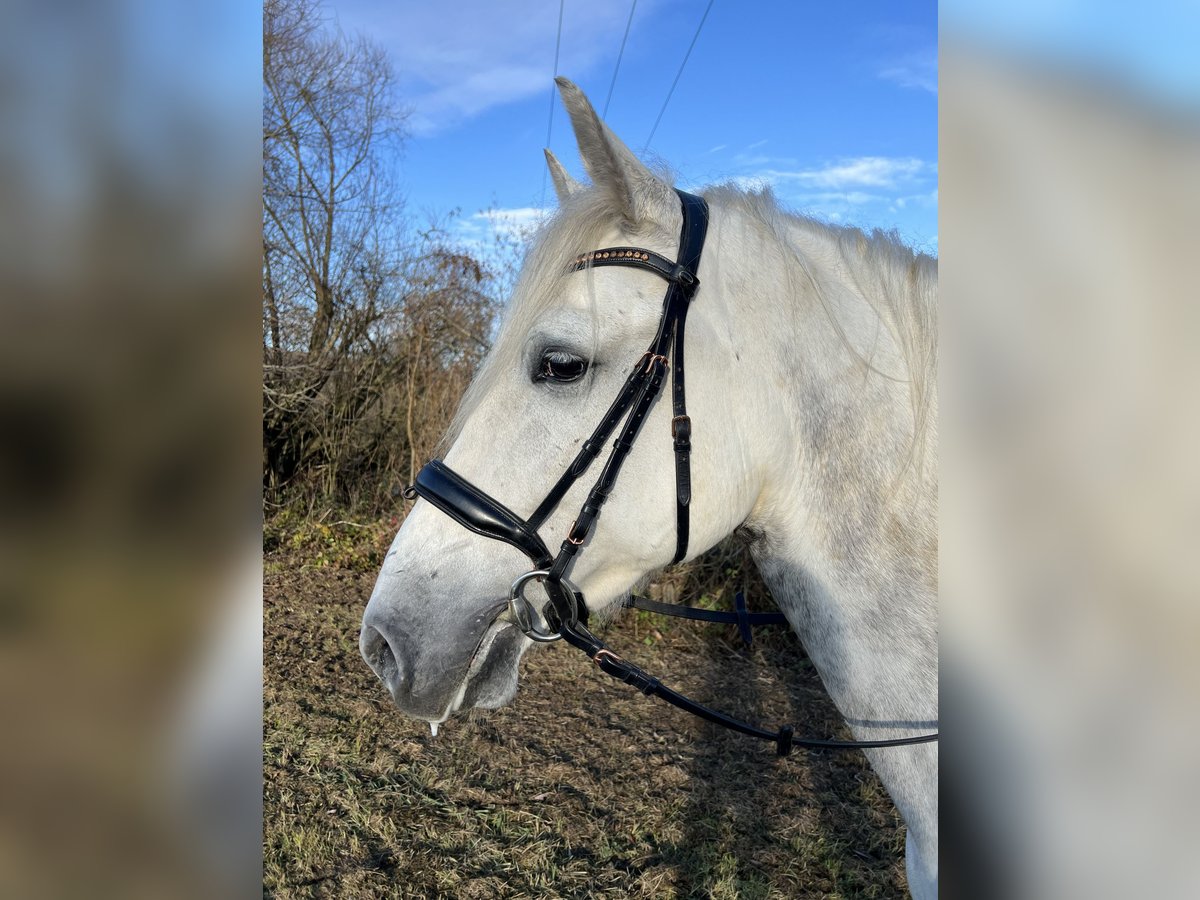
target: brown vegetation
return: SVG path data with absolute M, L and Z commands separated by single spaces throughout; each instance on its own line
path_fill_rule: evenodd
M 392 93 L 392 70 L 383 52 L 368 41 L 328 30 L 313 0 L 269 0 L 264 9 L 263 404 L 263 476 L 268 512 L 299 502 L 307 512 L 335 507 L 375 513 L 388 509 L 398 485 L 432 449 L 486 347 L 505 272 L 454 248 L 443 229 L 414 230 L 404 217 L 402 204 L 386 172 L 402 138 L 404 117 Z
M 560 644 L 528 653 L 522 664 L 522 690 L 510 708 L 450 720 L 434 740 L 427 726 L 398 714 L 380 683 L 357 656 L 357 630 L 375 573 L 310 563 L 306 553 L 284 548 L 268 556 L 265 579 L 264 896 L 278 898 L 472 897 L 881 898 L 906 896 L 903 830 L 895 809 L 861 753 L 798 753 L 779 761 L 770 747 L 682 714 L 605 677 L 583 656 Z M 762 722 L 792 721 L 808 734 L 845 734 L 844 725 L 794 636 L 782 629 L 763 629 L 752 651 L 743 650 L 731 626 L 711 626 L 631 613 L 603 632 L 612 646 L 702 700 Z

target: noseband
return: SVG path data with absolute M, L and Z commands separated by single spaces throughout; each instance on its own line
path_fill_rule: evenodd
M 526 520 L 436 459 L 426 464 L 404 494 L 410 499 L 421 497 L 474 533 L 510 544 L 529 556 L 534 568 L 515 579 L 508 604 L 515 623 L 534 642 L 563 640 L 585 652 L 604 672 L 677 707 L 732 730 L 775 742 L 780 757 L 796 746 L 824 749 L 865 749 L 937 741 L 937 733 L 893 740 L 844 741 L 795 738 L 790 724 L 772 732 L 732 718 L 681 695 L 606 647 L 587 627 L 588 613 L 583 595 L 566 577 L 566 570 L 587 540 L 670 370 L 672 385 L 672 423 L 676 492 L 676 548 L 672 564 L 686 557 L 689 538 L 691 423 L 686 411 L 684 376 L 684 336 L 687 311 L 699 287 L 698 270 L 708 224 L 708 204 L 700 197 L 676 190 L 682 204 L 682 228 L 676 263 L 650 250 L 633 247 L 606 248 L 581 255 L 569 263 L 568 272 L 606 266 L 624 266 L 651 270 L 669 283 L 655 337 L 632 368 L 620 392 L 565 472 Z M 550 553 L 538 529 L 555 510 L 573 484 L 583 476 L 615 431 L 612 449 L 556 556 Z M 715 621 L 737 621 L 746 636 L 747 625 L 786 622 L 779 614 L 747 614 L 739 602 L 739 615 L 712 613 L 703 617 Z M 550 602 L 539 612 L 524 595 L 530 581 L 541 583 Z M 665 613 L 670 607 L 643 601 L 637 605 Z M 690 606 L 672 614 L 701 619 Z

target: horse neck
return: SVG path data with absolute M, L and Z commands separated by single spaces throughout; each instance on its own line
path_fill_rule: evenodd
M 888 263 L 843 254 L 838 233 L 788 219 L 775 223 L 774 229 L 733 221 L 732 240 L 745 258 L 763 261 L 751 280 L 730 269 L 725 296 L 745 338 L 752 340 L 764 370 L 754 382 L 762 395 L 751 405 L 759 433 L 782 436 L 768 443 L 772 458 L 758 461 L 764 473 L 762 489 L 746 529 L 755 538 L 754 553 L 776 600 L 795 626 L 836 703 L 855 729 L 871 734 L 870 722 L 936 719 L 936 429 L 930 424 L 924 445 L 914 443 L 914 416 L 905 357 L 892 329 L 879 318 L 883 298 L 867 296 L 868 291 L 906 283 L 916 290 L 920 280 L 884 273 L 872 278 L 871 265 Z M 784 261 L 772 276 L 771 259 Z

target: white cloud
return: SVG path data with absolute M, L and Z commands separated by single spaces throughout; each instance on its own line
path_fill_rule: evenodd
M 874 195 L 859 191 L 850 191 L 852 192 L 824 194 L 816 195 L 816 199 L 823 201 L 833 200 L 837 200 L 856 205 L 860 205 L 882 199 Z
M 734 156 L 733 161 L 734 165 L 745 168 L 761 167 L 774 162 L 779 163 L 770 156 L 760 155 L 753 156 L 743 153 L 739 153 Z
M 938 95 L 938 63 L 936 47 L 919 52 L 910 53 L 886 64 L 878 73 L 880 78 L 896 83 L 901 87 L 926 91 Z
M 416 95 L 411 101 L 413 112 L 408 124 L 414 134 L 427 135 L 474 116 L 492 107 L 517 100 L 536 93 L 549 90 L 550 78 L 543 66 L 495 65 L 484 70 L 464 73 L 447 84 Z
M 457 220 L 454 229 L 458 239 L 465 247 L 484 252 L 501 244 L 520 243 L 529 238 L 551 211 L 537 207 L 520 207 L 516 208 L 495 208 L 481 211 Z
M 548 210 L 538 207 L 521 207 L 519 208 L 491 209 L 475 213 L 470 217 L 470 221 L 483 225 L 498 233 L 513 236 L 522 236 L 537 228 L 548 214 Z
M 453 4 L 400 2 L 382 3 L 377 0 L 339 0 L 336 7 L 340 24 L 348 31 L 360 30 L 384 46 L 396 64 L 400 96 L 412 111 L 407 127 L 418 136 L 446 129 L 492 108 L 543 93 L 549 104 L 559 8 L 553 0 L 514 4 L 485 0 L 457 0 Z M 585 16 L 569 7 L 563 21 L 560 60 L 571 62 L 561 73 L 578 82 L 603 63 L 608 64 L 615 56 L 628 14 L 628 0 L 592 0 Z M 649 16 L 659 0 L 642 0 L 637 17 Z M 616 99 L 620 97 L 623 85 L 618 81 Z
M 861 220 L 864 214 L 860 209 L 869 204 L 878 204 L 881 209 L 888 202 L 886 197 L 859 191 L 848 192 L 827 192 L 794 194 L 787 197 L 788 202 L 808 214 L 831 221 Z
M 822 188 L 844 191 L 865 188 L 880 190 L 894 190 L 917 182 L 924 176 L 936 171 L 935 165 L 913 157 L 900 158 L 867 156 L 842 160 L 819 168 L 792 170 L 766 169 L 734 179 L 741 187 L 760 187 L 766 185 L 790 185 L 808 188 Z
M 885 211 L 895 217 L 902 208 L 937 208 L 937 189 L 929 186 L 937 176 L 937 164 L 912 157 L 861 156 L 838 160 L 819 167 L 803 168 L 780 167 L 759 169 L 732 179 L 734 184 L 746 190 L 760 190 L 770 186 L 784 202 L 810 215 L 833 222 L 870 220 Z
M 867 187 L 892 188 L 902 182 L 909 181 L 925 172 L 928 167 L 926 163 L 916 158 L 860 157 L 827 166 L 820 169 L 789 173 L 789 176 L 803 182 L 831 188 Z

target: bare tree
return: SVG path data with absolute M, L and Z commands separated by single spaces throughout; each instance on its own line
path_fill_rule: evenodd
M 268 0 L 264 8 L 263 72 L 264 76 L 263 149 L 264 448 L 267 485 L 277 487 L 292 477 L 316 442 L 311 409 L 334 374 L 369 341 L 389 302 L 388 289 L 397 265 L 388 245 L 400 203 L 384 172 L 389 150 L 397 149 L 403 119 L 392 98 L 392 70 L 382 50 L 363 38 L 351 38 L 327 27 L 314 0 Z
M 264 9 L 263 215 L 264 489 L 273 503 L 303 493 L 312 501 L 378 506 L 388 503 L 396 481 L 410 478 L 418 461 L 432 450 L 487 345 L 496 302 L 492 292 L 505 282 L 470 255 L 455 249 L 445 229 L 432 228 L 407 238 L 400 201 L 387 175 L 402 137 L 403 116 L 393 98 L 391 68 L 381 48 L 329 29 L 315 0 L 268 0 Z

